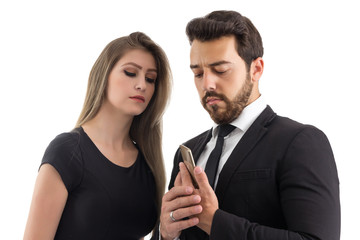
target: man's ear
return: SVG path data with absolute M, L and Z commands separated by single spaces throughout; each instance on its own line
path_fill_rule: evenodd
M 258 82 L 260 78 L 262 75 L 264 68 L 264 63 L 262 58 L 260 57 L 256 58 L 258 59 L 253 60 L 253 63 L 252 61 L 250 70 L 251 76 L 252 83 L 253 82 Z

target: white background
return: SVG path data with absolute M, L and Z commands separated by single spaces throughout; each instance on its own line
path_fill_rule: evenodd
M 89 72 L 96 59 L 107 43 L 116 38 L 137 30 L 145 32 L 166 51 L 172 68 L 174 80 L 172 99 L 164 118 L 164 142 L 163 146 L 167 175 L 171 171 L 173 156 L 179 144 L 209 128 L 212 122 L 201 106 L 193 82 L 193 77 L 189 67 L 189 46 L 185 33 L 185 26 L 192 18 L 202 16 L 214 10 L 236 10 L 251 19 L 262 35 L 265 51 L 264 58 L 265 70 L 260 82 L 260 89 L 268 104 L 280 115 L 289 117 L 301 122 L 315 125 L 326 133 L 332 145 L 337 163 L 341 185 L 342 223 L 342 239 L 355 239 L 358 231 L 359 201 L 359 135 L 359 73 L 359 8 L 354 1 L 345 0 L 333 1 L 224 1 L 119 1 L 25 1 L 0 1 L 0 107 L 1 111 L 0 126 L 0 239 L 22 239 L 38 167 L 45 149 L 50 141 L 58 134 L 73 128 L 82 107 Z

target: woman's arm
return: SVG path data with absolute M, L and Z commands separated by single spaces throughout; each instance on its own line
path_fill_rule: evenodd
M 43 164 L 41 167 L 37 177 L 31 205 L 23 240 L 45 240 L 54 239 L 55 234 L 68 196 L 67 190 L 59 174 L 51 164 Z

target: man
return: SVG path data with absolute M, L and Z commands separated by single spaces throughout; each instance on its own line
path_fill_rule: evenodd
M 277 116 L 265 102 L 259 91 L 259 80 L 264 69 L 262 40 L 259 33 L 249 19 L 233 11 L 216 11 L 202 18 L 193 19 L 187 26 L 186 31 L 191 44 L 190 65 L 195 77 L 195 84 L 204 107 L 215 123 L 213 128 L 188 141 L 183 144 L 191 149 L 197 166 L 194 173 L 200 189 L 194 188 L 179 151 L 176 153 L 168 192 L 163 197 L 160 221 L 160 234 L 156 238 L 167 239 L 250 239 L 254 240 L 309 239 L 334 240 L 340 238 L 340 217 L 339 184 L 336 167 L 331 147 L 324 133 L 311 125 L 304 125 L 284 117 Z M 229 128 L 228 132 L 223 134 L 225 128 Z M 220 157 L 212 157 L 220 152 Z

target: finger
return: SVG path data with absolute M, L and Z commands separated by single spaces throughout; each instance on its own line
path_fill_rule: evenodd
M 180 171 L 179 171 L 176 177 L 174 184 L 174 186 L 181 186 L 182 184 L 181 178 Z
M 173 225 L 174 227 L 177 231 L 181 231 L 190 227 L 194 226 L 199 223 L 199 219 L 197 217 L 193 217 L 191 218 L 175 222 Z
M 161 225 L 161 228 L 166 228 L 166 230 L 165 231 L 169 233 L 176 233 L 180 232 L 185 229 L 192 227 L 198 224 L 199 223 L 199 219 L 197 217 L 194 217 L 187 219 L 169 223 L 170 224 L 165 223 L 165 226 Z M 172 236 L 176 235 L 174 234 L 168 234 L 166 235 Z M 160 231 L 162 231 L 161 229 Z
M 200 195 L 191 195 L 189 196 L 179 197 L 169 202 L 165 202 L 162 206 L 160 219 L 161 225 L 161 232 L 165 235 L 173 238 L 178 235 L 179 231 L 182 231 L 183 229 L 197 225 L 199 223 L 199 219 L 194 217 L 193 215 L 201 213 L 202 208 L 199 204 L 201 200 Z M 170 214 L 172 211 L 172 215 L 176 220 L 171 219 Z
M 201 197 L 198 195 L 189 195 L 191 196 L 187 196 L 179 197 L 169 202 L 167 202 L 163 203 L 161 211 L 164 216 L 169 216 L 169 215 L 171 211 L 176 212 L 180 209 L 184 209 L 192 206 L 199 205 L 201 200 Z M 193 215 L 191 212 L 187 215 L 183 215 L 187 213 L 187 211 L 179 211 L 182 213 L 180 217 L 179 217 L 175 219 L 179 219 Z
M 199 188 L 203 190 L 210 189 L 212 190 L 212 188 L 209 183 L 208 178 L 205 172 L 201 167 L 197 166 L 194 170 L 196 180 L 197 180 L 199 187 Z
M 193 188 L 188 186 L 178 186 L 171 188 L 163 197 L 163 203 L 171 201 L 179 197 L 189 195 L 193 193 Z
M 177 220 L 178 220 L 193 216 L 201 213 L 203 209 L 201 205 L 197 204 L 198 205 L 193 205 L 188 207 L 182 208 L 176 209 L 178 210 L 173 211 L 173 215 L 172 216 Z M 200 199 L 199 195 L 198 197 L 197 195 L 198 199 Z M 200 202 L 199 200 L 198 202 Z
M 187 186 L 189 186 L 193 187 L 192 181 L 190 175 L 189 171 L 186 166 L 183 162 L 180 162 L 179 166 L 180 170 L 181 178 L 182 185 Z

